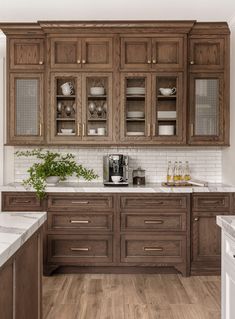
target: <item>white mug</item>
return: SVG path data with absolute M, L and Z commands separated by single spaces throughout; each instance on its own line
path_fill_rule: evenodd
M 122 181 L 122 177 L 120 176 L 111 176 L 111 178 L 113 182 L 114 183 L 118 183 Z
M 89 129 L 89 134 L 93 135 L 96 134 L 96 129 Z
M 105 128 L 97 128 L 97 131 L 98 135 L 105 135 Z
M 74 94 L 73 93 L 73 86 L 71 82 L 67 82 L 63 84 L 62 83 L 61 87 L 63 95 L 67 95 L 66 96 Z

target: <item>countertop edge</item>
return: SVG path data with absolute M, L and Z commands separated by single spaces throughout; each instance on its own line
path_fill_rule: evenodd
M 23 233 L 19 234 L 18 238 L 16 238 L 13 242 L 9 243 L 9 244 L 8 248 L 7 246 L 4 251 L 0 253 L 0 267 L 1 267 L 17 252 L 32 235 L 42 226 L 47 219 L 47 213 L 45 212 L 23 212 L 19 213 L 15 212 L 0 212 L 0 214 L 7 214 L 11 215 L 18 214 L 18 216 L 22 217 L 33 213 L 39 215 L 40 217 L 36 219 L 34 223 L 27 228 Z
M 220 215 L 216 217 L 216 222 L 219 227 L 231 237 L 235 242 L 235 216 L 231 215 Z M 234 223 L 234 225 L 231 224 Z

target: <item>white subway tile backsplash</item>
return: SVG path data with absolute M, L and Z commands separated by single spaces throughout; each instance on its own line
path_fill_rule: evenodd
M 129 164 L 131 177 L 132 170 L 140 166 L 146 170 L 146 181 L 150 183 L 163 182 L 166 178 L 167 164 L 169 160 L 173 161 L 189 161 L 191 170 L 191 175 L 196 178 L 204 180 L 213 183 L 222 183 L 222 150 L 220 147 L 206 148 L 189 147 L 191 148 L 182 147 L 172 148 L 173 147 L 147 148 L 122 147 L 106 148 L 76 148 L 72 147 L 64 148 L 62 147 L 58 148 L 50 148 L 52 151 L 64 153 L 71 153 L 75 155 L 78 162 L 89 168 L 93 168 L 100 177 L 94 182 L 102 182 L 103 178 L 103 155 L 118 153 L 128 155 L 130 159 Z M 36 161 L 30 158 L 17 157 L 15 154 L 15 161 L 14 174 L 15 182 L 20 182 L 28 176 L 27 169 Z M 16 147 L 14 151 L 21 150 L 26 150 L 30 148 Z M 77 181 L 76 177 L 70 177 L 68 181 Z M 81 178 L 79 181 L 83 181 Z

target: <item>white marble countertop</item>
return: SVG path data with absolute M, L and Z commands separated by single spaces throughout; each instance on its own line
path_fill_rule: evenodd
M 217 225 L 219 225 L 222 229 L 224 231 L 227 233 L 235 240 L 235 215 L 224 216 L 224 215 L 222 216 L 217 216 Z
M 210 184 L 206 187 L 197 187 L 199 186 L 191 187 L 164 187 L 160 184 L 147 184 L 143 186 L 136 186 L 131 184 L 127 187 L 107 187 L 100 183 L 92 183 L 94 182 L 86 183 L 76 183 L 62 182 L 57 185 L 52 187 L 47 187 L 45 192 L 74 192 L 81 193 L 85 192 L 96 193 L 154 193 L 183 193 L 206 192 L 235 192 L 235 186 L 233 186 L 222 184 Z M 16 192 L 19 191 L 27 191 L 22 184 L 18 183 L 14 183 L 3 186 L 0 186 L 0 191 Z M 33 191 L 33 189 L 26 189 L 29 191 Z
M 19 212 L 21 213 L 15 212 L 0 212 L 0 267 L 28 240 L 40 227 L 47 219 L 47 214 L 44 212 Z

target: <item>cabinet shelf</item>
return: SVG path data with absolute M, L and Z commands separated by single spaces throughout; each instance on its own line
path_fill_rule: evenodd
M 74 118 L 56 118 L 56 121 L 76 121 L 76 119 Z
M 167 100 L 172 99 L 176 99 L 177 97 L 177 95 L 163 96 L 165 95 L 157 95 L 157 98 L 160 99 L 166 99 Z
M 159 118 L 156 120 L 161 121 L 168 121 L 166 122 L 173 121 L 177 121 L 177 119 L 175 118 Z
M 134 100 L 138 99 L 139 100 L 145 100 L 145 95 L 126 95 L 126 98 L 130 100 Z
M 76 95 L 67 95 L 69 96 L 63 95 L 56 95 L 56 98 L 63 99 L 75 99 L 76 97 Z
M 126 118 L 126 121 L 131 122 L 144 122 L 145 120 L 145 118 Z

